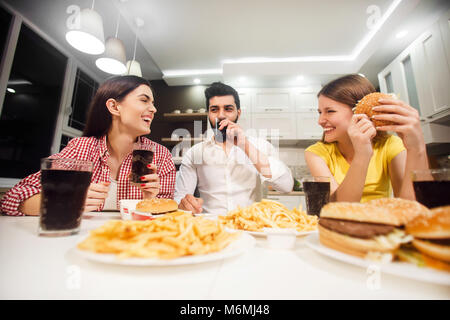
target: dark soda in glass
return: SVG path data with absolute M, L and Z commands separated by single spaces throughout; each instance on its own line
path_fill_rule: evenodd
M 87 171 L 63 170 L 50 170 L 41 170 L 41 182 L 42 186 L 41 205 L 41 217 L 40 224 L 41 230 L 46 231 L 66 230 L 77 229 L 80 225 L 82 213 L 87 193 L 91 180 L 92 173 Z
M 138 183 L 136 184 L 142 183 L 141 177 L 149 174 L 153 172 L 147 167 L 153 160 L 154 152 L 151 150 L 145 150 L 139 149 L 141 150 L 133 150 L 132 155 L 132 162 L 130 180 L 134 183 Z
M 412 179 L 416 200 L 425 206 L 431 209 L 436 207 L 448 205 L 450 204 L 450 168 L 443 168 L 439 169 L 413 170 Z
M 319 216 L 322 207 L 329 202 L 330 190 L 330 182 L 307 181 L 303 181 L 303 191 L 305 192 L 307 211 L 307 213 L 311 215 L 315 215 Z
M 437 207 L 441 206 L 450 205 L 450 181 L 441 181 L 413 181 L 414 192 L 416 196 L 416 200 L 425 206 L 431 209 Z
M 46 158 L 41 160 L 41 184 L 42 188 L 41 193 L 39 235 L 50 236 L 64 236 L 78 233 L 86 197 L 91 181 L 93 163 L 89 161 L 72 159 L 52 159 Z

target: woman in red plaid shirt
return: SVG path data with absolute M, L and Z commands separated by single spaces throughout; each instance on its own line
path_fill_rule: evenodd
M 91 103 L 85 129 L 81 138 L 72 139 L 66 147 L 59 153 L 49 158 L 68 158 L 93 161 L 93 173 L 85 204 L 85 212 L 108 209 L 117 209 L 120 199 L 173 198 L 175 182 L 176 171 L 171 154 L 168 149 L 144 137 L 150 133 L 150 126 L 156 112 L 153 95 L 149 82 L 142 78 L 134 76 L 118 76 L 109 79 L 102 84 L 97 91 Z M 1 211 L 9 215 L 38 215 L 40 210 L 40 171 L 25 178 L 4 195 L 1 205 Z M 131 185 L 129 178 L 133 144 L 139 140 L 142 144 L 152 146 L 155 150 L 154 158 L 150 167 L 154 173 L 141 177 L 142 183 L 138 185 Z

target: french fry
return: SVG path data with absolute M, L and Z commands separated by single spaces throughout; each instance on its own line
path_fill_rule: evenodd
M 221 224 L 230 228 L 251 231 L 257 231 L 262 232 L 264 227 L 275 228 L 294 228 L 298 231 L 312 231 L 317 229 L 318 219 L 316 216 L 308 215 L 303 210 L 302 212 L 301 207 L 290 210 L 280 203 L 272 200 L 264 199 L 260 202 L 257 202 L 245 208 L 238 207 L 238 208 L 229 212 L 224 216 L 219 216 L 219 220 Z
M 216 221 L 209 220 L 199 217 L 193 217 L 190 213 L 180 212 L 166 214 L 153 220 L 139 221 L 126 221 L 112 220 L 92 231 L 88 237 L 78 245 L 78 249 L 102 253 L 109 253 L 116 254 L 118 258 L 123 259 L 131 257 L 169 259 L 177 258 L 182 256 L 204 254 L 221 250 L 238 237 L 239 233 L 229 233 Z

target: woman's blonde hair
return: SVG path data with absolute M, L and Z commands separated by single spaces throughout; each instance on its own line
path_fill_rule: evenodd
M 336 79 L 326 84 L 317 95 L 318 98 L 321 95 L 325 96 L 335 101 L 348 105 L 352 110 L 356 105 L 365 95 L 376 92 L 376 90 L 369 80 L 364 77 L 357 74 L 350 74 Z M 372 140 L 373 144 L 381 141 L 385 141 L 389 135 L 383 131 L 377 131 L 377 135 Z M 325 142 L 323 135 L 322 137 L 322 142 Z

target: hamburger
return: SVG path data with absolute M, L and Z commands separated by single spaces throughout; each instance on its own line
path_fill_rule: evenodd
M 408 261 L 420 266 L 426 266 L 450 272 L 450 206 L 445 206 L 431 209 L 431 215 L 424 216 L 420 216 L 407 223 L 405 229 L 408 234 L 413 236 L 412 246 L 406 247 L 402 247 L 397 254 L 401 260 Z
M 136 211 L 147 213 L 153 215 L 165 214 L 171 212 L 178 211 L 178 205 L 176 201 L 171 199 L 153 198 L 151 199 L 146 199 L 141 201 L 136 204 Z
M 402 243 L 410 242 L 413 237 L 407 235 L 404 230 L 404 225 L 412 219 L 419 215 L 425 214 L 429 214 L 429 210 L 425 207 L 414 201 L 399 199 L 377 199 L 364 204 L 359 203 L 341 202 L 335 202 L 326 204 L 321 211 L 318 229 L 320 242 L 325 246 L 354 256 L 376 260 L 392 260 L 395 253 Z
M 356 105 L 354 112 L 356 114 L 366 114 L 373 123 L 375 127 L 394 124 L 390 121 L 372 119 L 372 116 L 378 114 L 383 114 L 383 112 L 379 112 L 372 110 L 373 107 L 381 105 L 378 101 L 380 99 L 393 99 L 392 95 L 382 93 L 378 92 L 374 92 L 367 95 L 362 98 Z

